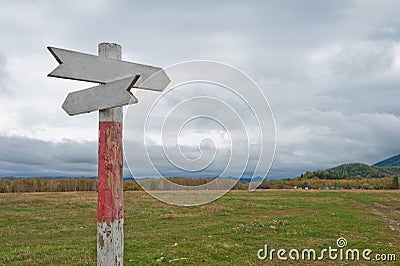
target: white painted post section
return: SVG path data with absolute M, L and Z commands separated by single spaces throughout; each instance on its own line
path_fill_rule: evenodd
M 99 111 L 99 130 L 98 173 L 98 216 L 97 229 L 98 233 L 97 242 L 97 265 L 102 266 L 119 265 L 123 266 L 124 233 L 123 229 L 124 217 L 123 186 L 122 180 L 123 174 L 122 151 L 122 130 L 123 112 L 122 107 L 116 107 Z M 99 56 L 111 59 L 121 60 L 121 46 L 116 44 L 106 43 L 100 43 L 98 47 L 99 49 Z

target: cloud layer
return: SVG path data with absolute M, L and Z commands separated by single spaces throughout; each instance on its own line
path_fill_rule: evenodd
M 139 2 L 125 1 L 3 1 L 0 6 L 3 13 L 0 17 L 0 31 L 2 38 L 0 54 L 0 176 L 15 175 L 96 175 L 97 137 L 97 113 L 69 118 L 60 107 L 68 92 L 91 86 L 86 83 L 54 79 L 45 77 L 57 64 L 45 47 L 50 45 L 95 54 L 98 43 L 103 41 L 116 42 L 123 46 L 123 59 L 164 67 L 184 61 L 200 59 L 224 62 L 242 70 L 258 84 L 268 99 L 275 118 L 277 147 L 270 178 L 297 176 L 304 171 L 326 168 L 345 162 L 359 162 L 372 163 L 400 152 L 400 112 L 398 106 L 400 79 L 400 3 L 396 1 L 262 1 L 249 3 L 245 1 L 204 1 L 197 3 L 177 1 L 143 1 Z M 203 123 L 193 124 L 187 135 L 194 142 L 199 134 L 208 130 Z M 158 163 L 166 173 L 175 173 L 160 157 Z M 224 162 L 221 158 L 221 165 L 216 164 L 210 174 L 217 173 Z M 195 151 L 187 146 L 187 153 Z M 175 100 L 182 101 L 182 95 Z

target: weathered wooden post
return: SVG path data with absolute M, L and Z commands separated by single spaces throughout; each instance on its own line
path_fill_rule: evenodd
M 123 265 L 124 236 L 123 230 L 124 216 L 123 185 L 122 179 L 123 175 L 122 146 L 122 129 L 123 113 L 122 106 L 108 109 L 99 110 L 99 132 L 98 155 L 98 213 L 97 230 L 98 234 L 97 239 L 97 257 L 98 265 Z M 99 56 L 111 59 L 121 60 L 121 46 L 116 44 L 104 43 L 100 43 L 98 47 L 99 51 Z
M 99 51 L 97 56 L 51 47 L 47 47 L 60 65 L 47 76 L 100 83 L 100 85 L 75 92 L 69 93 L 62 106 L 62 107 L 70 116 L 99 110 L 98 174 L 98 208 L 97 231 L 97 264 L 106 266 L 113 265 L 123 265 L 124 233 L 123 229 L 124 217 L 123 186 L 122 131 L 123 113 L 122 106 L 139 102 L 130 92 L 131 87 L 156 91 L 162 91 L 170 82 L 169 78 L 161 68 L 129 62 L 121 61 L 121 45 L 108 43 L 100 43 L 98 47 Z

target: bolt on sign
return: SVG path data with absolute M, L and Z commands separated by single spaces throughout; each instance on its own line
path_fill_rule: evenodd
M 98 174 L 98 211 L 97 234 L 97 265 L 123 265 L 123 257 L 124 235 L 123 231 L 124 211 L 122 175 L 123 175 L 122 148 L 122 125 L 123 117 L 122 106 L 137 103 L 138 99 L 129 91 L 134 88 L 157 91 L 163 91 L 170 82 L 169 78 L 161 68 L 131 62 L 121 61 L 121 46 L 113 43 L 99 43 L 98 48 L 98 56 L 52 47 L 47 48 L 60 65 L 50 73 L 48 77 L 53 77 L 99 83 L 99 85 L 78 91 L 69 93 L 61 107 L 71 116 L 99 110 Z

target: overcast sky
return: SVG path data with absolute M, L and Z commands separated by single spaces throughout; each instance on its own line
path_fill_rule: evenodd
M 0 2 L 0 155 L 0 176 L 50 176 L 97 175 L 97 113 L 70 117 L 60 108 L 68 92 L 92 86 L 87 83 L 46 77 L 58 64 L 45 47 L 54 46 L 97 55 L 97 44 L 104 41 L 120 43 L 123 48 L 123 59 L 163 67 L 190 60 L 212 60 L 232 65 L 250 76 L 259 86 L 267 97 L 275 119 L 276 129 L 276 154 L 269 177 L 294 177 L 308 170 L 323 169 L 347 162 L 361 162 L 370 164 L 400 152 L 400 15 L 400 1 L 395 1 L 214 1 L 5 1 Z M 207 132 L 203 125 L 197 127 L 198 133 Z M 161 157 L 156 164 L 165 165 Z M 217 161 L 213 169 L 221 168 Z

